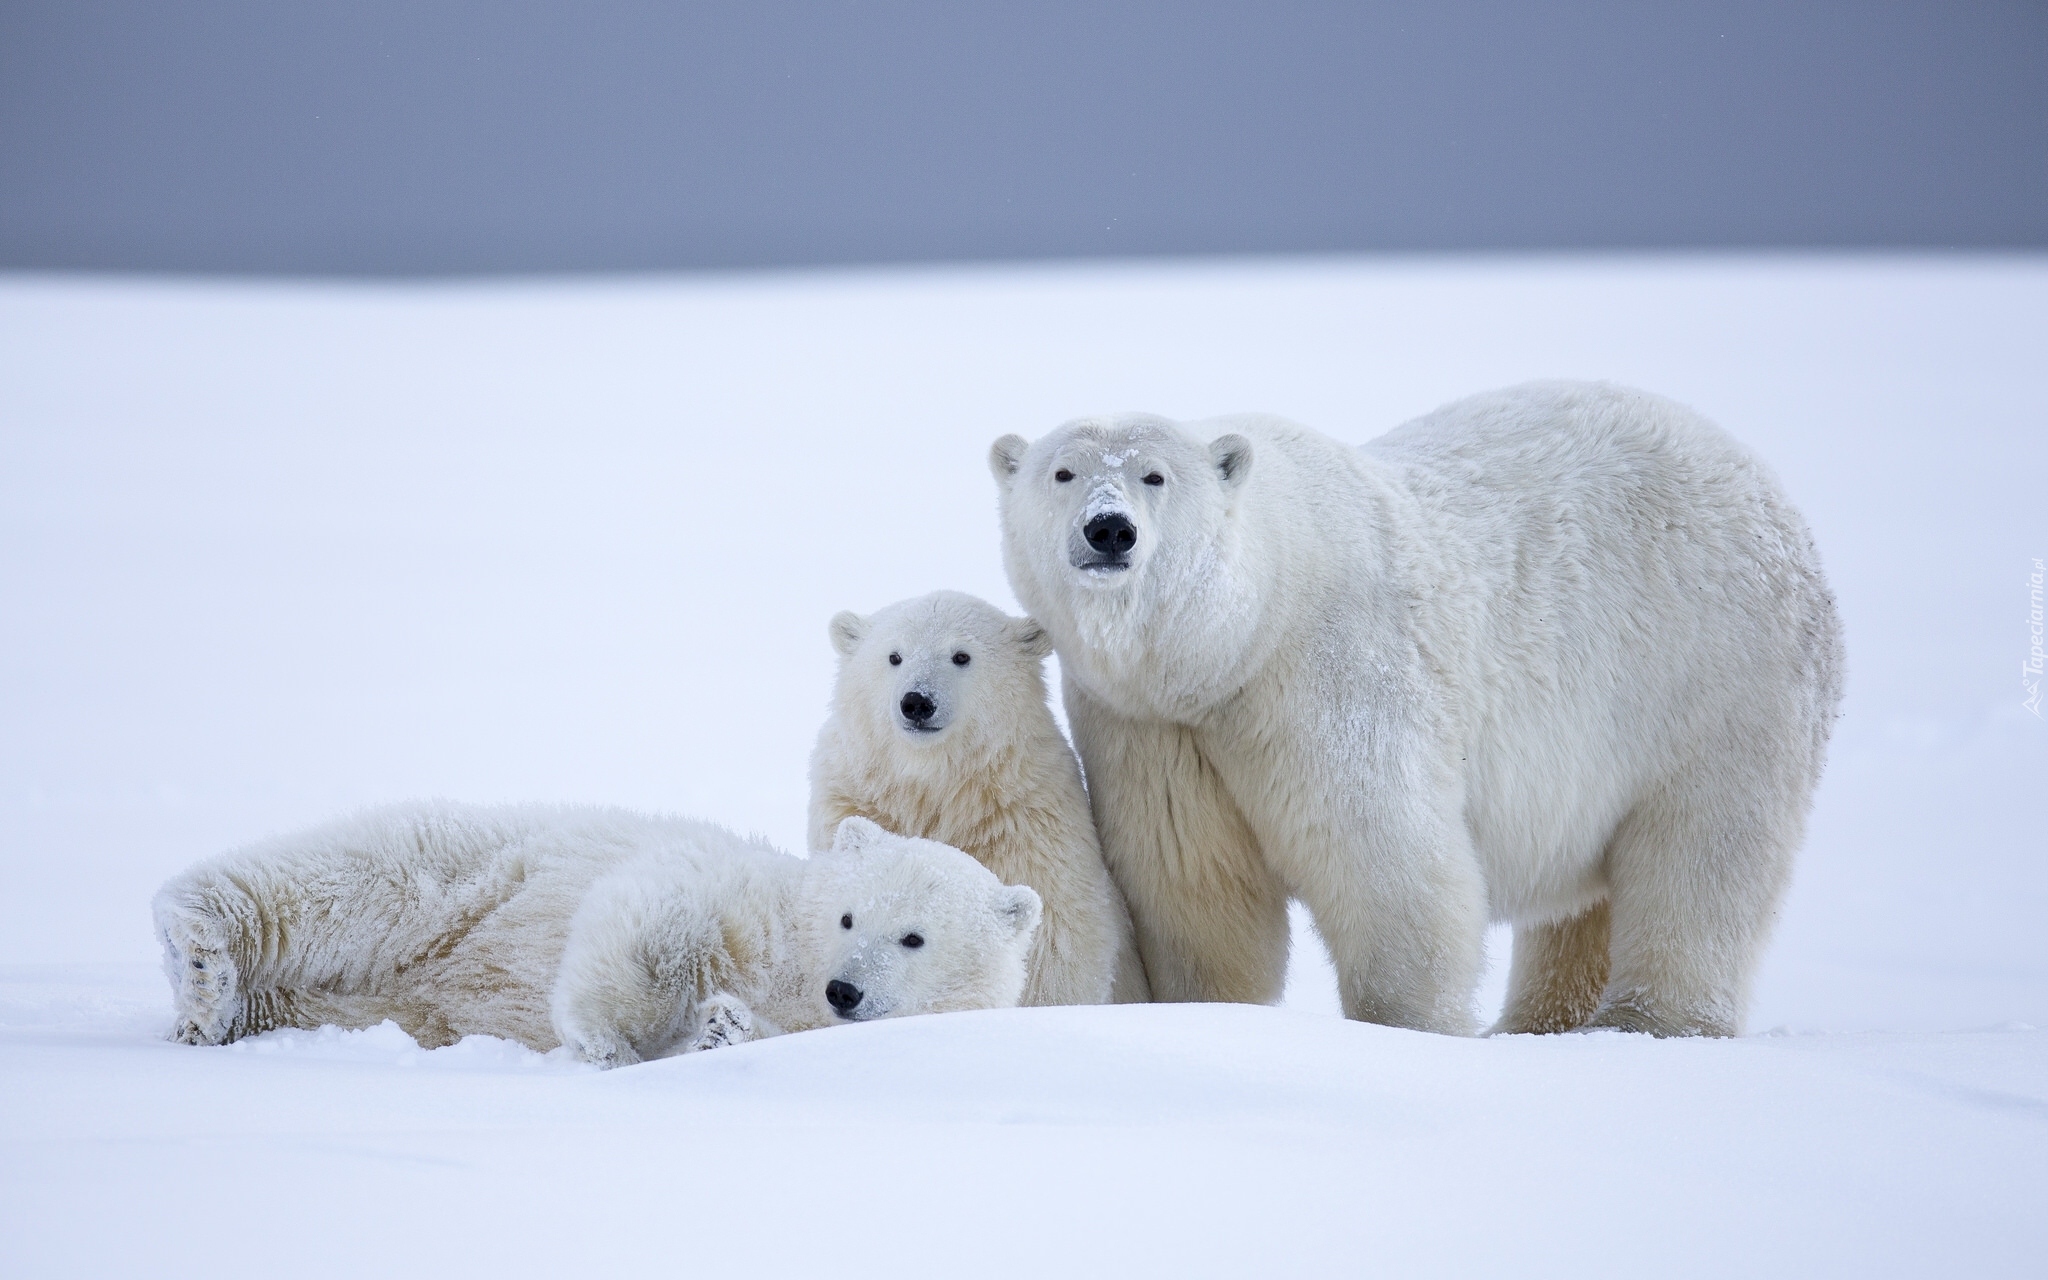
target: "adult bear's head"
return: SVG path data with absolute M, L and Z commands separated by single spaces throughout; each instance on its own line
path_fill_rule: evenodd
M 1256 625 L 1258 585 L 1241 580 L 1239 509 L 1253 469 L 1253 443 L 1237 432 L 1211 433 L 1150 414 L 1075 419 L 1033 443 L 1011 434 L 994 442 L 989 461 L 1000 491 L 1006 568 L 1019 598 L 1051 632 L 1065 669 L 1097 695 L 1128 711 L 1173 715 L 1190 714 L 1212 698 Z

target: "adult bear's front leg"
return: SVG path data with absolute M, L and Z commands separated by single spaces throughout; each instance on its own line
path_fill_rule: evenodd
M 1288 948 L 1287 891 L 1263 860 L 1253 832 L 1197 746 L 1193 730 L 1166 722 L 1121 717 L 1067 679 L 1063 689 L 1069 720 L 1082 761 L 1105 862 L 1127 901 L 1154 1000 L 1277 1003 L 1284 986 Z
M 1475 1027 L 1473 1000 L 1484 959 L 1486 900 L 1483 879 L 1461 825 L 1439 820 L 1409 821 L 1413 816 L 1383 808 L 1341 831 L 1301 831 L 1290 842 L 1283 868 L 1297 883 L 1336 968 L 1344 1016 L 1355 1020 L 1455 1035 L 1470 1035 Z
M 1484 958 L 1488 890 L 1464 819 L 1461 783 L 1437 732 L 1397 702 L 1350 700 L 1331 690 L 1306 722 L 1245 715 L 1206 731 L 1203 741 L 1256 835 L 1272 872 L 1308 906 L 1336 969 L 1343 1010 L 1353 1020 L 1452 1034 L 1474 1031 L 1473 999 Z M 1270 690 L 1254 689 L 1245 696 L 1254 707 L 1282 704 Z

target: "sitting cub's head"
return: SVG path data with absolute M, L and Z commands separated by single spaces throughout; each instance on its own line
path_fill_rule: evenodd
M 1041 899 L 1030 887 L 1006 886 L 972 857 L 946 844 L 893 835 L 867 819 L 852 817 L 840 823 L 831 850 L 811 856 L 804 880 L 805 924 L 813 949 L 816 998 L 835 1020 L 858 1021 L 903 1015 L 1013 1006 L 1019 1000 L 1026 977 L 1026 956 L 1041 914 Z
M 1012 732 L 1022 710 L 1045 705 L 1042 661 L 1052 648 L 1045 632 L 1029 618 L 1013 618 L 978 598 L 955 591 L 939 591 L 889 606 L 868 617 L 845 611 L 832 618 L 828 631 L 841 660 L 834 698 L 834 717 L 855 738 L 900 765 L 944 757 L 946 743 Z

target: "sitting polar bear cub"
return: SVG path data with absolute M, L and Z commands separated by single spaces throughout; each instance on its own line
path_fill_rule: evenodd
M 858 815 L 895 831 L 942 841 L 972 855 L 1006 883 L 1032 886 L 1045 904 L 1022 1001 L 1027 1006 L 1147 1001 L 1150 997 L 1125 904 L 1104 865 L 1078 766 L 1048 709 L 1041 665 L 1051 643 L 1034 621 L 1012 618 L 976 597 L 945 590 L 889 606 L 868 619 L 843 611 L 828 627 L 841 661 L 830 715 L 821 732 L 812 758 L 811 843 L 820 847 L 844 819 Z
M 566 1044 L 584 1059 L 609 1066 L 847 1021 L 1016 1004 L 1041 905 L 1032 889 L 1007 887 L 967 855 L 934 842 L 902 838 L 856 818 L 841 825 L 831 850 L 802 861 L 711 824 L 607 809 L 429 804 L 383 808 L 221 856 L 176 876 L 155 895 L 154 916 L 178 1010 L 174 1040 L 215 1045 L 276 1027 L 371 1026 L 389 1018 L 430 1048 L 476 1033 L 515 1039 L 540 1052 Z
M 1282 993 L 1290 894 L 1308 904 L 1338 971 L 1349 1017 L 1444 1032 L 1470 1031 L 1487 919 L 1512 921 L 1516 932 L 1504 1031 L 1554 1031 L 1589 1024 L 1670 1035 L 1737 1032 L 1751 975 L 1786 882 L 1839 700 L 1843 658 L 1836 612 L 1806 525 L 1758 459 L 1696 413 L 1639 391 L 1553 382 L 1482 395 L 1448 406 L 1356 450 L 1276 417 L 1186 423 L 1140 414 L 1076 420 L 1035 442 L 1007 436 L 993 445 L 1007 570 L 1018 597 L 1053 636 L 1105 856 L 1129 903 L 1154 994 L 1164 999 L 1273 1001 Z

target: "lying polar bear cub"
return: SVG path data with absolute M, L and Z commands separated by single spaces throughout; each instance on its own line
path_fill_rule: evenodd
M 934 842 L 895 836 L 860 818 L 840 825 L 831 849 L 803 861 L 709 823 L 596 808 L 478 807 L 438 803 L 385 807 L 203 862 L 163 885 L 152 905 L 179 1018 L 172 1039 L 215 1045 L 276 1027 L 371 1026 L 389 1018 L 429 1048 L 476 1033 L 515 1039 L 540 1052 L 565 1044 L 586 1060 L 610 1066 L 848 1021 L 1017 1004 L 1042 903 L 1032 889 L 1008 887 L 963 852 Z

